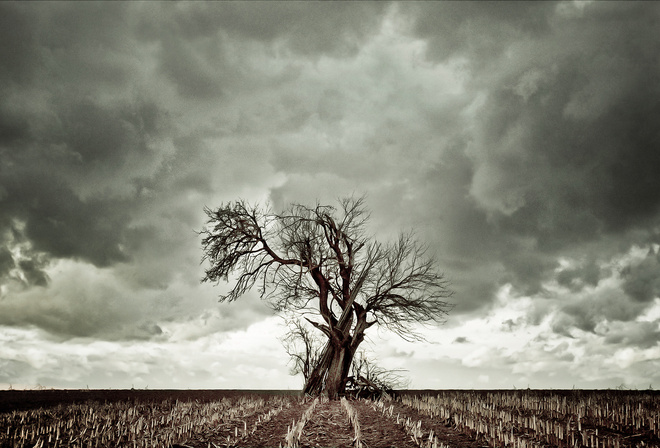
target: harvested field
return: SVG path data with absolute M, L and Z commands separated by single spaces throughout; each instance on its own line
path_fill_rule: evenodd
M 0 404 L 6 412 L 0 413 L 0 447 L 176 447 L 363 447 L 374 448 L 397 447 L 453 447 L 457 448 L 504 447 L 562 447 L 595 448 L 660 447 L 659 395 L 651 391 L 433 391 L 400 393 L 397 397 L 378 400 L 346 399 L 331 401 L 274 392 L 208 391 L 0 391 Z M 56 404 L 56 397 L 64 397 L 61 403 Z

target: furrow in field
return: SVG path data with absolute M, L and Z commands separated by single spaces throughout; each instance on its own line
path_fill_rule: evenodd
M 371 448 L 388 448 L 392 447 L 409 448 L 419 447 L 405 430 L 402 426 L 397 424 L 395 420 L 388 415 L 376 410 L 372 406 L 372 402 L 363 400 L 356 400 L 351 403 L 357 412 L 359 419 L 363 446 Z
M 286 446 L 286 437 L 288 432 L 293 425 L 300 420 L 305 411 L 311 404 L 311 400 L 294 400 L 291 405 L 275 415 L 267 421 L 262 421 L 253 431 L 233 442 L 229 446 L 252 447 L 256 448 L 263 447 L 273 447 Z M 228 445 L 220 445 L 218 442 L 214 442 L 219 446 L 226 446 Z
M 303 447 L 334 447 L 341 448 L 353 446 L 354 436 L 353 428 L 346 412 L 339 401 L 330 401 L 320 402 L 315 408 L 305 425 L 298 442 L 298 446 Z
M 395 400 L 387 400 L 376 402 L 368 402 L 371 409 L 386 418 L 406 432 L 408 436 L 417 446 L 433 448 L 447 447 L 452 448 L 479 448 L 484 446 L 483 441 L 479 441 L 453 428 L 442 419 L 430 417 Z

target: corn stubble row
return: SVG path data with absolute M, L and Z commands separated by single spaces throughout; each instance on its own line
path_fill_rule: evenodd
M 298 422 L 293 422 L 291 426 L 287 429 L 286 440 L 286 447 L 291 448 L 297 448 L 299 445 L 299 441 L 303 433 L 304 427 L 309 420 L 315 408 L 319 402 L 319 398 L 315 398 L 312 402 L 310 406 L 305 410 Z
M 529 448 L 553 447 L 568 448 L 607 448 L 660 447 L 660 395 L 651 393 L 568 392 L 558 393 L 535 391 L 484 392 L 472 391 L 443 391 L 438 393 L 396 398 L 403 404 L 427 416 L 436 422 L 449 425 L 494 447 Z M 272 396 L 266 400 L 261 397 L 246 396 L 206 403 L 165 400 L 160 403 L 137 403 L 125 402 L 110 404 L 89 403 L 52 408 L 0 414 L 0 448 L 85 447 L 121 446 L 126 447 L 166 447 L 194 440 L 215 440 L 214 446 L 235 446 L 243 437 L 255 432 L 260 424 L 271 419 L 283 409 L 296 403 L 292 397 Z M 393 400 L 388 398 L 378 401 L 365 400 L 373 409 L 400 425 L 417 445 L 424 448 L 447 448 L 433 431 L 422 427 L 422 422 L 394 412 Z M 292 423 L 283 440 L 287 447 L 297 447 L 308 421 L 314 418 L 314 411 L 320 399 L 316 397 L 303 411 L 299 420 Z M 363 446 L 359 414 L 349 400 L 342 399 L 341 403 L 354 434 L 353 446 Z M 254 424 L 249 428 L 247 422 L 249 416 Z
M 401 416 L 399 412 L 394 417 L 394 407 L 391 403 L 391 398 L 386 395 L 384 399 L 376 401 L 366 400 L 376 412 L 380 412 L 383 416 L 388 417 L 404 429 L 414 443 L 421 448 L 450 448 L 438 440 L 437 436 L 431 428 L 427 433 L 423 427 L 421 420 L 416 421 L 408 416 Z
M 359 422 L 358 413 L 351 403 L 343 397 L 341 399 L 341 404 L 345 410 L 347 414 L 349 420 L 352 426 L 354 434 L 353 445 L 356 448 L 362 448 L 363 446 L 362 440 L 361 427 Z
M 327 397 L 315 398 L 310 405 L 306 408 L 298 422 L 294 421 L 287 429 L 287 433 L 285 438 L 286 442 L 286 448 L 298 448 L 300 440 L 304 432 L 304 428 L 308 421 L 312 419 L 316 407 L 320 401 L 327 402 Z M 340 402 L 345 412 L 353 432 L 353 439 L 352 446 L 356 448 L 363 448 L 361 430 L 358 417 L 358 413 L 348 400 L 342 397 Z
M 541 447 L 586 448 L 660 447 L 660 395 L 654 393 L 607 391 L 570 391 L 563 393 L 556 393 L 540 391 L 479 392 L 474 391 L 444 391 L 437 394 L 416 396 L 401 396 L 401 402 L 421 413 L 452 425 L 460 431 L 485 440 L 493 447 L 534 448 Z
M 49 408 L 0 414 L 0 448 L 35 448 L 52 447 L 85 448 L 115 446 L 139 448 L 164 447 L 183 443 L 192 438 L 208 435 L 203 433 L 210 428 L 234 426 L 222 443 L 229 445 L 249 433 L 245 417 L 258 414 L 258 422 L 266 421 L 291 404 L 288 397 L 273 396 L 267 400 L 257 397 L 244 396 L 237 399 L 224 399 L 208 403 L 165 400 L 159 403 L 142 403 L 122 402 L 110 404 L 102 404 L 94 402 Z

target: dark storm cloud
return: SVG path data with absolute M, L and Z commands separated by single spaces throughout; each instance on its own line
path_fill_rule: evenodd
M 139 170 L 142 160 L 151 158 L 146 141 L 155 131 L 153 106 L 148 104 L 139 107 L 114 110 L 85 102 L 80 104 L 66 105 L 58 109 L 59 119 L 54 123 L 47 122 L 33 126 L 46 128 L 25 130 L 26 137 L 6 144 L 2 149 L 3 166 L 0 170 L 0 180 L 5 192 L 0 220 L 4 226 L 15 225 L 14 219 L 21 223 L 23 233 L 32 243 L 35 249 L 59 258 L 78 257 L 102 266 L 126 259 L 126 255 L 121 248 L 126 228 L 129 224 L 130 201 L 112 189 L 112 183 L 128 174 L 128 183 L 140 176 Z M 120 182 L 118 188 L 130 192 L 125 183 Z M 93 195 L 89 194 L 100 186 L 101 191 Z M 106 192 L 102 186 L 107 183 Z
M 548 20 L 555 10 L 556 2 L 538 2 L 492 1 L 490 2 L 447 2 L 431 4 L 412 3 L 403 2 L 401 6 L 403 11 L 415 16 L 414 32 L 421 37 L 428 39 L 430 44 L 428 54 L 433 59 L 444 60 L 454 57 L 467 58 L 470 65 L 479 66 L 489 60 L 500 57 L 510 43 L 523 39 L 531 39 L 542 35 L 548 31 Z
M 556 279 L 559 285 L 569 288 L 572 290 L 577 291 L 581 290 L 584 286 L 597 286 L 602 276 L 610 274 L 605 269 L 605 271 L 597 264 L 595 259 L 589 259 L 588 261 L 579 266 L 563 269 L 557 274 Z
M 199 226 L 191 200 L 218 191 L 236 191 L 275 172 L 285 177 L 278 185 L 266 185 L 276 203 L 366 190 L 383 233 L 412 228 L 431 245 L 458 291 L 457 312 L 473 311 L 492 303 L 498 287 L 510 282 L 517 293 L 536 294 L 551 280 L 575 293 L 597 285 L 608 273 L 600 264 L 635 243 L 648 244 L 660 208 L 659 105 L 656 24 L 659 10 L 655 4 L 518 2 L 384 3 L 147 3 L 106 3 L 2 4 L 0 91 L 0 227 L 32 250 L 20 260 L 6 250 L 0 257 L 3 272 L 21 270 L 23 281 L 44 286 L 48 259 L 72 258 L 108 268 L 141 262 L 132 278 L 139 287 L 165 289 L 164 278 L 177 271 L 164 255 L 182 250 L 182 260 L 192 258 L 184 232 Z M 386 22 L 393 28 L 410 24 L 409 35 L 423 40 L 426 60 L 432 65 L 456 63 L 460 87 L 433 97 L 444 81 L 436 71 L 417 78 L 417 60 L 400 62 L 419 48 L 412 45 L 389 53 L 371 48 Z M 657 294 L 656 269 L 650 261 L 625 271 L 625 294 L 644 305 Z M 607 255 L 591 247 L 582 264 L 559 269 L 558 256 L 573 256 L 608 237 Z M 596 320 L 569 308 L 566 313 L 580 328 L 591 328 Z M 318 64 L 322 56 L 337 63 L 338 73 Z
M 130 21 L 125 5 L 89 3 L 75 5 L 65 2 L 46 4 L 38 6 L 14 2 L 3 4 L 2 20 L 8 22 L 2 26 L 4 36 L 0 50 L 3 55 L 3 65 L 0 74 L 5 73 L 13 83 L 36 89 L 46 75 L 50 84 L 56 89 L 69 85 L 79 88 L 83 94 L 85 89 L 107 84 L 118 87 L 129 80 L 131 69 L 121 57 L 131 55 L 130 35 L 127 28 Z
M 334 56 L 348 56 L 356 53 L 360 45 L 371 32 L 378 26 L 387 7 L 388 2 L 364 2 L 354 5 L 331 2 L 316 3 L 312 6 L 295 2 L 261 2 L 257 5 L 239 2 L 228 2 L 223 4 L 201 3 L 178 4 L 175 9 L 168 5 L 164 9 L 172 16 L 170 24 L 185 37 L 214 36 L 221 30 L 229 35 L 264 42 L 272 42 L 280 40 L 294 52 L 315 57 L 322 54 L 328 54 Z M 147 33 L 157 31 L 150 29 Z
M 623 326 L 614 324 L 603 330 L 605 337 L 605 342 L 609 344 L 620 344 L 626 346 L 633 346 L 642 349 L 653 347 L 660 342 L 660 332 L 657 323 L 653 322 L 635 322 L 631 325 Z
M 141 305 L 131 304 L 141 292 L 103 285 L 105 279 L 84 273 L 61 280 L 62 272 L 53 279 L 45 272 L 54 260 L 72 259 L 106 268 L 129 262 L 135 257 L 135 247 L 130 247 L 144 203 L 139 187 L 161 172 L 169 155 L 166 143 L 171 134 L 172 128 L 160 97 L 150 95 L 149 85 L 143 84 L 140 65 L 149 61 L 136 59 L 137 48 L 131 39 L 131 16 L 126 13 L 127 5 L 55 3 L 38 5 L 7 3 L 1 5 L 1 20 L 11 21 L 2 27 L 0 86 L 0 211 L 2 307 L 0 325 L 36 326 L 65 337 L 103 335 L 113 338 L 144 338 L 156 328 L 145 323 L 140 328 Z M 168 240 L 169 236 L 153 232 L 149 236 L 153 242 L 155 234 Z
M 620 290 L 606 290 L 572 299 L 571 303 L 562 307 L 559 312 L 553 319 L 553 329 L 560 334 L 569 335 L 572 328 L 577 328 L 586 332 L 595 332 L 599 323 L 604 321 L 630 322 L 635 320 L 645 309 L 645 305 L 629 299 Z
M 628 265 L 623 268 L 621 273 L 624 281 L 623 285 L 623 289 L 631 298 L 640 303 L 647 303 L 651 301 L 656 297 L 660 296 L 660 256 L 651 248 L 645 258 L 639 262 Z
M 114 262 L 128 259 L 120 247 L 126 217 L 120 206 L 114 211 L 108 201 L 93 200 L 83 201 L 68 188 L 45 173 L 29 173 L 33 176 L 24 176 L 19 181 L 7 175 L 2 178 L 8 188 L 12 201 L 4 201 L 5 213 L 24 222 L 24 236 L 32 243 L 35 250 L 42 251 L 58 258 L 80 258 L 94 263 L 100 266 L 106 266 Z M 25 179 L 33 178 L 33 185 L 41 185 L 40 189 L 33 189 L 24 184 Z
M 23 260 L 19 261 L 18 265 L 25 277 L 26 281 L 29 285 L 40 286 L 44 287 L 48 285 L 49 279 L 48 275 L 43 270 L 46 264 L 45 262 L 41 261 L 37 258 L 33 258 L 31 259 Z
M 27 119 L 14 111 L 8 110 L 7 105 L 0 105 L 0 145 L 8 145 L 21 140 L 29 136 L 29 125 Z M 6 195 L 7 192 L 3 188 L 0 198 Z
M 27 14 L 24 14 L 24 9 L 14 4 L 6 3 L 0 5 L 0 60 L 2 60 L 2 64 L 0 64 L 0 77 L 4 80 L 14 82 L 28 82 L 32 80 L 33 61 L 31 57 L 31 53 L 33 42 L 33 35 L 32 28 L 29 22 L 34 19 Z
M 579 245 L 598 241 L 608 235 L 625 235 L 637 228 L 650 233 L 660 210 L 660 143 L 660 132 L 656 124 L 660 119 L 657 54 L 660 48 L 656 30 L 660 15 L 658 5 L 645 3 L 594 2 L 589 4 L 537 2 L 416 4 L 407 9 L 415 18 L 413 30 L 428 41 L 427 57 L 434 60 L 465 59 L 469 86 L 482 94 L 475 102 L 475 122 L 465 147 L 473 166 L 468 188 L 477 205 L 488 213 L 488 225 L 495 240 L 484 247 L 483 257 L 501 260 L 507 273 L 500 279 L 511 282 L 522 293 L 535 294 L 556 274 L 556 257 L 565 251 L 577 256 Z M 578 282 L 597 285 L 599 273 L 593 261 L 582 273 L 562 271 L 558 280 L 563 284 Z
M 651 359 L 658 340 L 656 299 L 660 293 L 658 253 L 660 203 L 658 122 L 660 118 L 658 5 L 646 2 L 18 2 L 0 3 L 0 324 L 5 329 L 0 380 L 71 385 L 116 371 L 115 381 L 132 381 L 134 372 L 167 377 L 174 368 L 209 377 L 192 353 L 218 348 L 245 352 L 247 346 L 231 347 L 232 335 L 273 314 L 253 293 L 236 304 L 217 306 L 217 296 L 226 285 L 202 285 L 198 231 L 203 225 L 203 206 L 241 198 L 282 207 L 291 202 L 330 202 L 343 195 L 366 193 L 374 234 L 385 239 L 412 228 L 452 283 L 456 305 L 442 339 L 454 344 L 459 365 L 491 376 L 501 369 L 534 373 L 545 362 L 548 374 L 593 375 L 593 364 L 615 353 L 602 367 L 618 379 L 642 366 L 632 358 Z M 264 347 L 258 330 L 249 344 Z M 174 364 L 166 353 L 188 360 Z
M 0 279 L 9 273 L 9 271 L 15 267 L 15 263 L 13 257 L 11 253 L 8 249 L 4 247 L 0 247 Z
M 214 68 L 212 63 L 222 62 L 223 57 L 221 48 L 214 42 L 207 48 L 203 50 L 196 49 L 194 45 L 190 45 L 177 39 L 174 36 L 165 40 L 161 54 L 161 67 L 163 72 L 175 83 L 180 94 L 196 99 L 211 98 L 218 99 L 223 93 L 222 84 L 226 82 L 227 74 Z M 238 74 L 229 74 L 236 78 Z
M 450 142 L 428 149 L 397 129 L 395 120 L 376 119 L 365 124 L 376 129 L 373 147 L 339 148 L 331 152 L 300 148 L 277 148 L 274 164 L 282 171 L 293 174 L 285 185 L 274 190 L 272 198 L 285 203 L 286 198 L 319 195 L 318 190 L 354 188 L 351 179 L 360 178 L 381 225 L 398 229 L 412 227 L 431 244 L 457 292 L 455 313 L 473 311 L 493 302 L 497 289 L 510 282 L 516 293 L 543 296 L 545 285 L 553 281 L 575 293 L 596 286 L 613 272 L 602 264 L 628 251 L 631 244 L 648 244 L 652 240 L 659 202 L 656 173 L 660 168 L 656 126 L 658 93 L 652 78 L 657 77 L 655 26 L 657 6 L 538 3 L 470 3 L 402 4 L 400 10 L 417 18 L 413 30 L 428 43 L 426 56 L 432 60 L 466 60 L 465 82 L 474 102 L 468 107 L 464 100 L 456 101 L 453 115 L 433 110 L 424 119 L 401 111 L 418 135 L 443 134 Z M 646 308 L 630 302 L 619 289 L 600 297 L 591 297 L 565 309 L 556 320 L 556 330 L 567 335 L 571 327 L 592 331 L 602 319 L 634 320 Z M 326 124 L 349 118 L 350 112 L 336 104 L 345 94 L 341 88 L 319 102 L 318 114 Z M 533 321 L 538 324 L 555 306 L 537 307 Z M 560 269 L 561 255 L 580 262 Z M 468 122 L 456 118 L 460 109 L 470 112 Z M 311 180 L 310 173 L 317 173 L 312 191 L 304 188 Z M 648 279 L 638 286 L 648 298 Z M 424 171 L 409 160 L 427 161 Z M 399 179 L 380 184 L 377 179 Z M 657 273 L 648 269 L 649 281 Z M 382 71 L 379 80 L 387 77 L 388 71 Z M 324 113 L 329 104 L 332 114 Z
M 566 20 L 556 25 L 555 33 L 564 32 L 575 44 L 575 49 L 550 48 L 547 57 L 536 56 L 521 60 L 519 69 L 510 68 L 498 87 L 492 91 L 483 116 L 483 145 L 489 144 L 492 155 L 475 154 L 497 178 L 485 180 L 492 186 L 501 186 L 494 194 L 513 197 L 516 202 L 510 206 L 505 224 L 520 233 L 529 232 L 538 236 L 540 247 L 549 249 L 596 235 L 598 231 L 621 231 L 633 224 L 644 224 L 644 218 L 655 218 L 660 200 L 657 176 L 653 175 L 660 166 L 658 121 L 660 92 L 655 86 L 659 67 L 652 62 L 660 46 L 654 36 L 656 22 L 647 17 L 658 17 L 658 6 L 641 7 L 637 4 L 630 7 L 596 3 L 585 7 L 585 20 Z M 534 92 L 526 97 L 519 92 L 527 74 L 535 68 L 541 71 Z M 613 19 L 616 13 L 617 25 L 614 30 L 604 18 Z M 556 46 L 562 45 L 564 40 L 557 35 Z
M 323 54 L 335 57 L 349 57 L 357 53 L 360 46 L 379 24 L 387 7 L 387 2 L 363 3 L 352 5 L 331 2 L 308 5 L 292 2 L 262 2 L 255 4 L 237 2 L 215 3 L 190 3 L 149 5 L 140 17 L 140 27 L 136 35 L 148 42 L 159 42 L 159 55 L 161 71 L 175 84 L 182 95 L 199 100 L 218 99 L 236 94 L 236 89 L 245 89 L 249 83 L 264 83 L 259 77 L 274 76 L 256 67 L 250 67 L 244 57 L 255 50 L 254 43 L 265 45 L 267 54 L 279 47 L 306 57 L 317 58 Z
M 14 58 L 4 61 L 3 66 L 20 66 L 24 72 L 17 78 L 7 71 L 0 93 L 3 99 L 0 114 L 0 184 L 3 192 L 0 226 L 21 233 L 35 249 L 57 258 L 81 258 L 103 267 L 127 259 L 127 255 L 121 247 L 129 220 L 130 203 L 125 200 L 126 184 L 121 178 L 128 172 L 128 182 L 139 176 L 142 162 L 151 158 L 147 141 L 157 135 L 158 108 L 149 101 L 130 100 L 107 106 L 102 99 L 104 92 L 99 86 L 112 79 L 112 84 L 119 85 L 126 80 L 126 74 L 114 76 L 127 66 L 114 59 L 113 52 L 123 48 L 122 34 L 114 28 L 124 20 L 123 7 L 111 5 L 104 9 L 97 5 L 49 4 L 39 8 L 16 4 L 3 4 L 3 18 L 17 16 L 9 28 L 3 27 L 3 32 L 11 32 L 12 39 L 3 39 L 3 52 Z M 23 261 L 22 266 L 30 272 L 33 261 Z M 119 193 L 113 183 L 119 184 Z
M 153 290 L 181 301 L 182 291 L 171 292 L 173 280 L 196 285 L 199 256 L 194 230 L 199 227 L 204 194 L 237 190 L 270 174 L 267 149 L 263 143 L 245 148 L 241 141 L 218 147 L 218 136 L 249 135 L 272 129 L 295 129 L 308 115 L 296 94 L 280 96 L 268 116 L 281 118 L 273 124 L 247 106 L 236 109 L 225 102 L 256 89 L 270 89 L 295 78 L 296 70 L 288 65 L 272 71 L 261 64 L 277 52 L 303 60 L 324 56 L 352 57 L 381 22 L 386 3 L 304 5 L 293 3 L 266 4 L 214 3 L 78 3 L 58 2 L 46 4 L 0 4 L 0 189 L 0 232 L 3 236 L 0 257 L 0 277 L 3 284 L 2 325 L 36 325 L 59 335 L 141 338 L 159 335 L 158 323 L 135 317 L 144 314 L 143 304 L 154 304 Z M 47 269 L 66 259 L 84 263 L 72 269 L 82 270 L 78 288 L 48 276 Z M 172 319 L 169 313 L 181 303 L 159 307 L 159 318 Z M 97 277 L 85 271 L 84 262 L 107 270 Z M 234 322 L 247 322 L 264 313 L 261 309 Z M 178 311 L 186 319 L 201 307 Z

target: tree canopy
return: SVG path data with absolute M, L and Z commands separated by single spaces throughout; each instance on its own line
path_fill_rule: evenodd
M 278 214 L 269 207 L 252 206 L 243 201 L 230 202 L 215 209 L 205 208 L 208 219 L 207 226 L 202 231 L 203 260 L 209 263 L 202 281 L 229 282 L 234 286 L 220 301 L 235 301 L 253 287 L 277 311 L 295 313 L 315 327 L 326 339 L 325 347 L 312 359 L 304 391 L 311 394 L 325 393 L 334 398 L 344 391 L 352 362 L 368 328 L 378 324 L 407 340 L 420 339 L 414 328 L 416 323 L 442 322 L 451 308 L 447 300 L 452 294 L 445 276 L 436 270 L 436 261 L 427 254 L 427 249 L 416 240 L 412 232 L 401 233 L 395 241 L 381 243 L 367 233 L 368 214 L 362 198 L 351 197 L 339 200 L 338 206 L 323 205 L 309 206 L 294 204 Z

